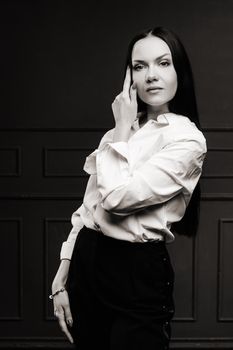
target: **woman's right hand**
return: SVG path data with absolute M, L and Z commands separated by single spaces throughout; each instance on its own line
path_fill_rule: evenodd
M 69 298 L 68 294 L 66 290 L 63 291 L 54 296 L 53 300 L 54 310 L 54 314 L 55 316 L 58 320 L 60 327 L 62 331 L 67 337 L 72 344 L 74 342 L 72 337 L 69 331 L 67 325 L 71 328 L 73 324 L 73 320 L 70 308 Z
M 71 343 L 73 343 L 73 339 L 68 329 L 67 325 L 72 327 L 73 323 L 73 320 L 70 308 L 69 297 L 66 289 L 62 292 L 60 292 L 54 296 L 53 300 L 54 312 L 55 317 L 57 318 L 61 329 L 65 334 Z M 66 283 L 69 271 L 70 264 L 70 260 L 66 259 L 62 259 L 58 270 L 52 284 L 52 294 L 59 290 L 66 285 Z
M 137 114 L 137 88 L 135 83 L 134 83 L 130 86 L 131 81 L 130 72 L 130 68 L 128 67 L 127 69 L 125 78 L 122 92 L 117 96 L 112 104 L 112 108 L 115 120 L 116 126 L 121 125 L 119 126 L 128 125 L 130 128 L 136 118 Z
M 113 142 L 123 141 L 127 142 L 130 136 L 130 131 L 131 127 L 137 116 L 137 88 L 134 82 L 130 87 L 131 80 L 130 73 L 130 69 L 128 66 L 124 82 L 123 91 L 117 96 L 112 104 L 112 108 L 114 116 L 115 121 L 115 125 L 113 137 Z

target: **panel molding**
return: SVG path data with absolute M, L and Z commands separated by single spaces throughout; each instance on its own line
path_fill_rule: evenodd
M 61 151 L 65 151 L 70 152 L 68 151 L 87 152 L 91 152 L 95 149 L 88 147 L 90 148 L 69 147 L 44 147 L 43 150 L 43 176 L 46 177 L 63 177 L 61 178 L 69 177 L 82 178 L 86 178 L 90 175 L 86 174 L 79 174 L 67 173 L 59 174 L 47 171 L 48 165 L 48 154 L 50 151 L 57 152 Z M 202 172 L 201 178 L 206 179 L 220 179 L 233 178 L 233 173 L 231 174 L 220 174 L 222 173 L 216 174 L 217 173 L 203 174 Z M 208 153 L 211 152 L 233 152 L 233 148 L 225 147 L 227 148 L 221 147 L 208 147 Z
M 233 178 L 233 173 L 231 174 L 212 173 L 213 174 L 209 173 L 211 174 L 202 174 L 201 178 L 206 179 L 224 179 Z M 208 147 L 208 151 L 207 156 L 208 158 L 208 153 L 211 152 L 233 152 L 233 148 L 225 147 L 227 148 L 221 147 Z
M 86 127 L 82 128 L 78 127 L 26 127 L 20 128 L 16 127 L 6 128 L 2 128 L 1 127 L 0 132 L 95 132 L 97 131 L 102 132 L 107 131 L 114 126 L 112 125 L 113 126 L 105 127 Z M 233 126 L 225 127 L 220 127 L 222 126 L 216 127 L 204 126 L 200 129 L 204 132 L 233 132 Z
M 0 132 L 52 132 L 50 133 L 57 132 L 104 132 L 108 131 L 111 127 L 108 128 L 104 127 L 94 127 L 88 128 L 90 127 L 85 128 L 69 127 L 44 127 L 38 128 L 30 127 L 27 127 L 23 128 L 2 128 L 1 127 Z
M 191 316 L 189 317 L 174 317 L 172 321 L 176 323 L 181 322 L 196 322 L 197 320 L 197 274 L 198 268 L 197 264 L 198 262 L 197 255 L 197 251 L 198 237 L 196 236 L 197 237 L 192 237 L 192 294 L 191 298 L 192 302 L 192 307 Z
M 16 146 L 12 147 L 2 147 L 0 148 L 0 152 L 3 151 L 15 151 L 15 157 L 16 171 L 14 172 L 0 172 L 0 177 L 20 177 L 22 172 L 22 154 L 21 147 L 19 146 Z
M 23 319 L 23 246 L 22 225 L 22 218 L 10 217 L 0 217 L 0 222 L 16 222 L 17 224 L 17 239 L 18 259 L 18 277 L 19 285 L 17 289 L 18 299 L 18 316 L 0 317 L 0 321 L 22 321 Z
M 0 194 L 0 200 L 36 200 L 34 199 L 41 200 L 79 200 L 84 198 L 78 194 L 70 193 L 19 193 L 17 194 Z M 202 193 L 201 198 L 201 200 L 206 201 L 220 201 L 218 200 L 227 201 L 232 201 L 233 199 L 233 193 L 228 193 L 222 192 L 224 193 Z
M 69 147 L 44 147 L 43 150 L 43 176 L 46 177 L 53 177 L 58 178 L 62 177 L 63 178 L 67 177 L 84 178 L 88 177 L 88 175 L 86 174 L 82 174 L 76 173 L 78 174 L 71 173 L 67 173 L 59 174 L 51 172 L 48 171 L 48 154 L 50 151 L 57 152 L 61 151 L 65 151 L 70 152 L 68 151 L 87 152 L 92 152 L 93 150 L 93 148 L 89 148 Z
M 88 128 L 58 128 L 54 127 L 50 128 L 29 128 L 4 128 L 0 129 L 0 132 L 6 133 L 9 132 L 37 132 L 41 133 L 46 132 L 46 133 L 61 132 L 75 133 L 96 132 L 105 132 L 110 129 L 105 127 L 101 128 L 100 127 Z M 92 148 L 76 148 L 72 147 L 68 148 L 64 147 L 61 148 L 57 147 L 48 147 L 43 149 L 43 169 L 45 177 L 72 177 L 81 178 L 89 176 L 85 174 L 61 174 L 51 173 L 45 169 L 48 167 L 46 166 L 48 157 L 47 153 L 51 150 L 55 151 L 58 150 L 67 150 L 88 151 L 92 151 Z M 15 147 L 6 147 L 0 148 L 0 150 L 15 150 L 17 155 L 16 157 L 17 171 L 10 173 L 0 173 L 0 177 L 17 177 L 21 176 L 22 170 L 22 154 L 20 145 Z M 224 133 L 229 133 L 233 132 L 233 127 L 206 127 L 201 129 L 203 132 Z M 214 173 L 210 173 L 208 174 L 202 174 L 201 178 L 206 179 L 229 179 L 233 178 L 233 173 L 228 174 Z M 208 147 L 208 152 L 233 152 L 233 147 Z
M 217 310 L 217 321 L 220 322 L 233 322 L 233 317 L 225 317 L 221 316 L 222 304 L 223 295 L 222 294 L 222 287 L 221 289 L 222 283 L 222 279 L 223 277 L 221 272 L 223 271 L 223 250 L 222 252 L 223 246 L 224 235 L 223 232 L 223 227 L 225 223 L 233 223 L 233 218 L 221 218 L 219 219 L 218 232 L 218 240 L 217 261 Z

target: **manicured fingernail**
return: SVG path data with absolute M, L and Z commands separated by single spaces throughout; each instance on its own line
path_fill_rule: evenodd
M 68 325 L 69 325 L 71 328 L 73 324 L 72 320 L 68 319 L 70 320 L 67 320 Z
M 132 86 L 133 89 L 136 89 L 136 83 L 134 82 Z

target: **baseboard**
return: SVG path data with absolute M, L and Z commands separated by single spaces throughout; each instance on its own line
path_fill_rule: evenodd
M 196 349 L 202 350 L 207 349 L 219 349 L 217 350 L 233 349 L 233 338 L 222 338 L 211 337 L 207 338 L 180 338 L 172 339 L 170 346 L 171 349 L 193 350 Z
M 5 338 L 0 340 L 0 350 L 11 350 L 15 349 L 26 350 L 34 350 L 38 349 L 47 350 L 74 350 L 75 347 L 67 341 L 63 339 L 57 338 L 32 338 Z M 189 350 L 200 349 L 198 350 L 211 349 L 216 349 L 220 350 L 231 349 L 233 350 L 233 338 L 177 338 L 171 340 L 170 349 Z

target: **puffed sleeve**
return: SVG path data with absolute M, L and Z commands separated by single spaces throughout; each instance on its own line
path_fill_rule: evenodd
M 131 172 L 129 146 L 127 142 L 108 142 L 95 154 L 96 160 L 96 165 L 97 183 L 98 189 L 102 196 L 102 200 L 101 204 L 104 209 L 118 215 L 128 215 L 145 207 L 162 203 L 167 201 L 181 192 L 191 194 L 193 191 L 201 175 L 203 162 L 207 151 L 206 140 L 202 133 L 200 132 L 180 136 L 172 141 L 158 152 L 153 154 L 143 165 Z
M 107 143 L 112 142 L 113 134 L 114 129 L 110 129 L 109 131 L 105 133 L 105 134 L 102 138 L 97 148 L 91 154 L 87 156 L 83 168 L 86 173 L 90 175 L 96 175 L 97 171 L 96 166 L 96 155 L 104 148 Z
M 71 220 L 72 228 L 65 242 L 63 242 L 60 252 L 60 259 L 66 259 L 70 260 L 72 256 L 74 245 L 80 230 L 81 230 L 84 225 L 82 217 L 86 215 L 86 208 L 84 202 L 80 207 L 72 213 Z M 100 142 L 98 148 L 87 157 L 86 162 L 89 174 L 94 175 L 96 171 L 95 156 L 99 149 L 107 142 L 112 141 L 112 129 L 105 133 Z M 86 197 L 86 205 L 88 205 L 88 195 L 93 190 L 93 186 L 94 181 L 92 176 L 88 180 L 85 193 Z
M 82 221 L 81 216 L 82 211 L 85 211 L 83 204 L 72 214 L 71 218 L 72 228 L 69 234 L 67 239 L 62 245 L 60 253 L 60 259 L 66 259 L 71 260 L 73 250 L 75 242 L 79 232 L 82 228 L 84 225 Z

